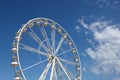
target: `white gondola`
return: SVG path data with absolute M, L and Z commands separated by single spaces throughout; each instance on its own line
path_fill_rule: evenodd
M 79 62 L 79 59 L 77 58 L 74 60 L 77 62 Z
M 27 32 L 27 29 L 23 29 L 23 33 Z
M 72 53 L 74 53 L 75 55 L 76 52 L 75 48 L 74 50 L 73 48 Z
M 74 80 L 82 80 L 80 79 L 82 78 L 78 77 Z
M 55 23 L 51 23 L 51 28 L 54 29 L 55 29 Z
M 39 26 L 41 25 L 41 20 L 39 18 L 36 22 L 36 25 Z
M 78 66 L 77 70 L 79 71 L 80 69 Z
M 34 26 L 34 22 L 33 24 L 32 22 L 28 24 L 29 29 L 30 28 L 33 28 Z
M 60 29 L 59 27 L 57 31 L 59 32 L 57 33 L 59 33 L 63 32 L 62 31 L 61 27 Z
M 44 26 L 48 26 L 48 21 L 46 19 L 44 22 Z
M 67 34 L 64 34 L 63 37 L 65 40 L 67 38 Z
M 20 77 L 15 77 L 14 80 L 22 80 L 22 78 Z
M 68 45 L 71 46 L 72 44 L 71 40 L 70 42 L 69 40 Z
M 18 36 L 16 36 L 15 39 L 16 41 L 20 40 L 19 41 L 22 39 Z
M 15 67 L 18 66 L 18 62 L 14 61 L 10 64 Z
M 16 53 L 17 52 L 17 48 L 13 48 L 11 49 L 12 53 Z

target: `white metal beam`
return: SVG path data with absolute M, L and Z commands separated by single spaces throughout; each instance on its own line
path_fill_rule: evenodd
M 45 69 L 39 78 L 39 80 L 45 80 L 48 72 L 51 65 L 51 63 L 49 62 L 46 67 Z
M 73 50 L 71 49 L 69 50 L 68 50 L 58 54 L 57 56 L 59 56 L 71 51 Z
M 46 41 L 46 43 L 49 49 L 51 50 L 51 45 L 49 40 L 48 37 L 47 33 L 45 29 L 45 26 L 42 24 L 41 28 L 40 26 L 39 29 L 41 32 L 43 36 Z
M 52 54 L 55 50 L 55 38 L 56 32 L 53 28 L 51 34 L 52 46 Z
M 60 58 L 58 57 L 59 60 L 68 64 L 73 65 L 79 65 L 79 63 L 74 62 L 66 60 L 62 58 Z
M 21 46 L 18 48 L 22 49 L 32 52 L 40 54 L 46 56 L 48 56 L 48 53 L 44 52 L 41 51 L 36 49 L 24 44 L 20 43 L 19 45 Z
M 52 67 L 51 72 L 50 80 L 53 80 L 54 71 L 55 65 L 55 58 L 54 58 L 52 63 Z
M 30 28 L 31 31 L 26 33 L 30 34 L 28 35 L 31 37 L 40 45 L 41 45 L 41 46 L 46 52 L 50 52 L 50 50 L 43 44 L 42 43 L 42 42 L 35 32 Z
M 28 67 L 23 69 L 23 71 L 27 70 L 31 68 L 44 62 L 48 60 L 48 59 L 41 61 L 34 64 Z
M 72 80 L 71 79 L 69 75 L 62 64 L 59 60 L 59 59 L 56 58 L 56 59 L 58 62 L 60 66 L 66 75 L 68 79 L 68 80 Z
M 64 38 L 62 37 L 58 44 L 58 45 L 55 51 L 55 56 L 57 54 L 64 40 Z

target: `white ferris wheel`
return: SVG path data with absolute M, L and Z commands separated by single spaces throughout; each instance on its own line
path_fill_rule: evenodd
M 12 62 L 11 64 L 14 68 L 15 73 L 15 77 L 14 80 L 81 80 L 81 64 L 79 55 L 76 47 L 71 37 L 70 36 L 63 27 L 54 21 L 46 18 L 36 18 L 31 20 L 30 20 L 20 28 L 16 34 L 15 38 L 13 42 L 11 52 L 12 50 Z

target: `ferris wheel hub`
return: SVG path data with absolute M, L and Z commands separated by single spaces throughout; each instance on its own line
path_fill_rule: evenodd
M 48 58 L 48 60 L 49 62 L 53 62 L 53 59 L 55 59 L 55 56 L 54 55 L 50 55 Z

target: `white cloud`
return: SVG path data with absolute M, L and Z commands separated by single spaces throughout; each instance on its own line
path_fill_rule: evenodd
M 120 80 L 120 77 L 117 77 L 113 80 Z
M 86 67 L 83 67 L 83 71 L 86 72 L 87 71 Z
M 75 29 L 78 33 L 80 33 L 80 29 L 81 30 L 79 26 L 76 26 Z
M 78 21 L 82 24 L 82 26 L 92 32 L 93 34 L 94 39 L 98 44 L 94 49 L 90 48 L 87 49 L 86 52 L 93 61 L 94 59 L 95 64 L 91 67 L 92 72 L 94 72 L 96 74 L 102 74 L 100 73 L 110 74 L 112 72 L 116 72 L 114 73 L 120 74 L 120 30 L 117 26 L 119 25 L 110 25 L 111 21 L 97 21 L 90 24 L 86 24 L 84 20 L 83 19 Z
M 120 1 L 118 0 L 86 0 L 88 4 L 93 5 L 91 6 L 96 6 L 100 8 L 119 8 L 120 6 Z
M 84 23 L 84 19 L 80 20 L 79 18 L 78 22 L 80 22 L 83 26 L 84 27 L 87 29 L 88 29 L 88 25 Z
M 90 39 L 86 39 L 89 44 L 94 44 L 92 40 Z

